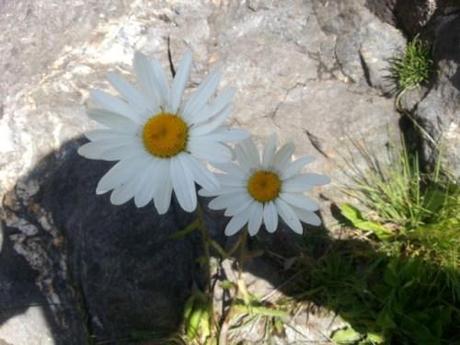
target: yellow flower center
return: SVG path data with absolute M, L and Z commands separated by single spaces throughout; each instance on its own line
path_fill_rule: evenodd
M 247 189 L 250 195 L 256 200 L 260 202 L 266 202 L 271 201 L 277 198 L 280 192 L 281 188 L 281 181 L 278 175 L 270 171 L 265 171 L 261 170 L 256 172 L 248 179 Z
M 143 131 L 143 142 L 146 149 L 149 152 L 153 155 L 162 158 L 168 158 L 176 155 L 185 150 L 188 137 L 188 128 L 186 123 L 178 116 L 170 113 L 160 112 L 149 119 L 144 126 Z

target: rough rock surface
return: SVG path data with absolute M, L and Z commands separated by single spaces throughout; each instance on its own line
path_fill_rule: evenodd
M 460 154 L 459 150 L 460 138 L 460 12 L 454 12 L 449 15 L 439 18 L 439 24 L 435 30 L 435 39 L 433 43 L 433 58 L 436 71 L 434 81 L 427 87 L 410 92 L 403 98 L 403 105 L 414 117 L 424 129 L 424 133 L 420 134 L 422 141 L 422 152 L 426 161 L 432 163 L 438 155 L 434 143 L 440 147 L 445 165 L 458 179 L 460 175 Z
M 364 6 L 364 1 L 246 1 L 142 1 L 119 1 L 1 2 L 0 28 L 9 33 L 0 37 L 0 89 L 2 96 L 0 120 L 0 196 L 3 200 L 2 216 L 5 236 L 0 267 L 6 265 L 4 254 L 15 255 L 29 271 L 24 279 L 14 275 L 2 275 L 2 284 L 17 284 L 19 289 L 36 289 L 26 303 L 43 302 L 45 316 L 40 337 L 30 338 L 30 345 L 40 344 L 41 339 L 52 333 L 55 344 L 85 344 L 86 335 L 109 341 L 137 329 L 173 328 L 179 319 L 181 304 L 195 278 L 196 238 L 173 242 L 167 236 L 187 223 L 188 217 L 173 207 L 166 217 L 156 218 L 151 205 L 137 211 L 131 204 L 113 208 L 105 196 L 95 196 L 94 191 L 98 179 L 108 167 L 106 163 L 85 161 L 75 154 L 81 133 L 95 126 L 84 114 L 89 88 L 109 89 L 104 77 L 107 71 L 115 70 L 132 78 L 131 63 L 134 50 L 140 50 L 167 65 L 167 37 L 171 38 L 171 52 L 176 61 L 188 46 L 194 53 L 194 65 L 191 86 L 195 86 L 214 63 L 220 61 L 224 72 L 223 84 L 233 86 L 238 90 L 232 124 L 248 128 L 259 141 L 275 130 L 282 141 L 294 140 L 299 155 L 312 154 L 318 158 L 311 166 L 312 170 L 330 175 L 335 182 L 322 191 L 326 199 L 338 197 L 337 186 L 344 178 L 336 163 L 347 152 L 351 139 L 363 141 L 378 152 L 390 139 L 390 132 L 398 136 L 398 116 L 393 109 L 393 101 L 381 95 L 386 92 L 385 69 L 386 59 L 405 44 L 400 32 L 381 21 Z M 16 344 L 5 329 L 8 321 L 22 316 L 23 324 L 35 323 L 35 317 L 18 303 L 0 326 L 0 341 Z M 330 201 L 324 201 L 321 212 L 327 218 Z M 215 224 L 211 226 L 217 235 L 222 228 Z

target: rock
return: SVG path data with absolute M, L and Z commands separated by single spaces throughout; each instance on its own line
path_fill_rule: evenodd
M 453 173 L 455 177 L 460 178 L 460 154 L 458 149 L 460 142 L 460 46 L 460 15 L 456 14 L 444 17 L 435 31 L 436 35 L 433 47 L 433 56 L 437 76 L 430 87 L 408 93 L 403 99 L 403 105 L 409 110 L 424 129 L 424 133 L 419 133 L 422 144 L 422 155 L 427 163 L 434 163 L 438 155 L 434 143 L 440 147 L 443 156 L 444 166 Z
M 384 97 L 382 64 L 402 40 L 399 32 L 382 22 L 364 6 L 364 1 L 251 1 L 246 3 L 222 1 L 182 1 L 90 2 L 80 5 L 70 1 L 52 3 L 39 0 L 31 4 L 21 1 L 1 3 L 0 29 L 10 30 L 7 38 L 0 38 L 2 47 L 0 68 L 2 99 L 0 122 L 0 195 L 3 209 L 1 219 L 5 226 L 3 257 L 6 243 L 23 264 L 18 271 L 28 273 L 26 283 L 8 274 L 6 282 L 36 289 L 37 297 L 47 305 L 43 310 L 50 329 L 40 334 L 51 334 L 57 344 L 85 344 L 87 335 L 109 342 L 138 330 L 171 330 L 177 326 L 183 302 L 193 281 L 201 281 L 194 260 L 200 254 L 196 236 L 180 241 L 169 241 L 168 236 L 188 223 L 191 216 L 181 213 L 175 205 L 165 217 L 156 217 L 151 205 L 137 211 L 131 203 L 118 207 L 110 206 L 107 196 L 95 196 L 95 184 L 111 164 L 84 160 L 75 153 L 82 133 L 96 126 L 84 113 L 90 88 L 109 89 L 105 76 L 106 72 L 115 70 L 133 80 L 131 62 L 135 50 L 140 50 L 168 65 L 167 40 L 170 36 L 172 58 L 176 62 L 184 50 L 190 47 L 195 57 L 189 92 L 218 60 L 224 71 L 223 84 L 237 88 L 232 124 L 248 128 L 260 143 L 273 131 L 284 141 L 291 140 L 297 145 L 296 155 L 310 154 L 317 157 L 310 170 L 331 176 L 334 183 L 323 190 L 321 214 L 327 222 L 332 197 L 336 203 L 343 197 L 336 186 L 347 179 L 337 166 L 340 157 L 358 156 L 349 139 L 365 142 L 378 155 L 385 155 L 381 147 L 399 136 L 398 116 L 393 109 L 393 101 Z M 218 213 L 208 213 L 207 218 L 215 237 L 221 240 L 223 225 L 227 220 Z M 33 329 L 34 318 L 22 321 Z M 373 35 L 385 41 L 376 46 Z M 280 238 L 288 239 L 288 232 L 280 231 Z M 10 320 L 27 309 L 6 316 Z
M 362 85 L 368 85 L 378 89 L 384 94 L 390 94 L 395 87 L 390 79 L 389 64 L 390 59 L 402 52 L 406 43 L 402 33 L 389 24 L 381 21 L 373 14 L 364 7 L 361 1 L 342 0 L 334 2 L 315 1 L 315 10 L 322 28 L 327 32 L 335 36 L 335 56 L 342 72 L 352 81 Z
M 432 23 L 436 21 L 439 16 L 442 16 L 459 9 L 459 4 L 457 0 L 367 0 L 366 4 L 371 11 L 384 21 L 402 30 L 407 36 L 411 38 L 418 34 L 423 32 Z

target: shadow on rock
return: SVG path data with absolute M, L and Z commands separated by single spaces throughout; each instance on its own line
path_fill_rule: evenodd
M 203 280 L 195 259 L 200 256 L 200 240 L 197 233 L 177 241 L 170 239 L 171 235 L 183 228 L 193 220 L 193 214 L 183 213 L 175 201 L 166 215 L 158 217 L 152 204 L 140 209 L 136 208 L 132 202 L 119 206 L 112 206 L 107 195 L 99 196 L 95 194 L 96 184 L 113 163 L 87 160 L 77 155 L 76 150 L 83 142 L 82 138 L 68 142 L 57 152 L 51 154 L 42 160 L 29 175 L 21 178 L 13 190 L 8 193 L 3 202 L 4 212 L 2 216 L 7 240 L 1 257 L 0 272 L 6 284 L 13 284 L 15 293 L 20 294 L 24 289 L 28 298 L 23 299 L 9 294 L 9 303 L 1 304 L 12 310 L 2 315 L 2 322 L 26 309 L 29 304 L 44 303 L 48 323 L 54 325 L 52 329 L 56 344 L 110 344 L 127 343 L 133 332 L 149 332 L 156 336 L 167 334 L 175 330 L 181 321 L 182 309 L 194 281 L 199 283 Z

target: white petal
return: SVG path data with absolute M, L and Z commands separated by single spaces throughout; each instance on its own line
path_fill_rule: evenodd
M 215 210 L 225 209 L 228 208 L 232 208 L 232 209 L 244 203 L 246 203 L 248 198 L 247 193 L 242 193 L 238 191 L 237 192 L 225 194 L 220 195 L 214 199 L 209 203 L 209 208 Z
M 269 138 L 264 148 L 262 162 L 262 166 L 266 168 L 267 168 L 272 165 L 274 157 L 276 151 L 277 137 L 275 133 L 273 133 Z
M 321 224 L 321 219 L 313 212 L 301 209 L 295 207 L 293 208 L 299 218 L 302 222 L 316 226 L 320 226 Z
M 231 160 L 231 152 L 229 148 L 222 144 L 211 140 L 209 140 L 205 137 L 190 137 L 188 145 L 188 150 L 197 158 L 212 162 L 223 163 L 227 162 Z
M 313 187 L 312 185 L 308 183 L 310 181 L 301 175 L 297 175 L 293 177 L 286 180 L 282 182 L 282 191 L 285 192 L 294 192 L 294 193 L 307 191 L 312 189 Z
M 308 197 L 302 194 L 296 193 L 281 193 L 280 196 L 281 198 L 292 206 L 311 211 L 316 211 L 320 208 L 318 204 Z
M 184 90 L 188 81 L 192 63 L 192 56 L 191 51 L 187 51 L 183 56 L 179 64 L 177 72 L 173 81 L 170 96 L 169 111 L 175 113 L 178 111 Z
M 211 197 L 232 193 L 241 193 L 246 192 L 246 188 L 240 187 L 231 187 L 225 186 L 227 187 L 222 187 L 217 191 L 210 191 L 203 189 L 199 190 L 198 194 L 201 196 L 206 197 Z
M 152 114 L 156 110 L 149 103 L 144 95 L 124 79 L 115 73 L 109 72 L 107 77 L 109 81 L 113 86 L 128 102 L 131 107 L 134 108 L 139 115 L 143 115 L 142 118 Z
M 139 208 L 144 206 L 148 204 L 153 198 L 155 190 L 157 186 L 157 182 L 156 180 L 157 176 L 158 164 L 159 164 L 157 159 L 153 159 L 146 167 L 144 172 L 140 178 L 140 182 L 139 182 L 137 190 L 135 194 L 135 205 Z
M 110 111 L 102 109 L 88 109 L 87 112 L 88 116 L 99 123 L 105 126 L 121 132 L 132 133 L 136 133 L 139 127 L 139 125 L 129 119 L 125 117 Z
M 124 132 L 120 132 L 106 129 L 95 129 L 97 130 L 92 130 L 84 133 L 84 134 L 89 140 L 94 141 L 102 141 L 110 139 L 116 139 L 120 137 L 133 137 L 133 135 L 129 133 Z
M 246 130 L 242 129 L 230 128 L 223 127 L 217 129 L 210 133 L 206 134 L 206 136 L 209 140 L 213 140 L 221 142 L 238 142 L 246 139 L 249 138 L 249 134 Z
M 249 210 L 250 214 L 248 226 L 248 232 L 250 236 L 252 236 L 256 235 L 262 223 L 263 213 L 263 204 L 262 204 L 258 202 L 254 202 L 251 206 L 251 209 Z
M 170 159 L 161 159 L 158 168 L 159 177 L 158 182 L 158 189 L 155 190 L 154 197 L 154 204 L 157 211 L 159 215 L 165 214 L 168 210 L 170 206 L 171 202 L 172 192 L 173 188 L 171 183 L 170 170 Z
M 279 171 L 283 171 L 288 164 L 291 160 L 291 157 L 294 152 L 295 148 L 294 144 L 292 143 L 288 143 L 284 145 L 283 145 L 279 151 L 275 154 L 273 161 L 273 166 Z
M 138 82 L 143 92 L 149 101 L 151 105 L 151 107 L 155 109 L 160 106 L 163 105 L 160 88 L 160 85 L 158 85 L 152 63 L 145 55 L 137 51 L 134 56 L 133 66 L 135 70 Z
M 170 91 L 167 79 L 165 75 L 165 73 L 160 63 L 156 60 L 150 60 L 150 64 L 154 77 L 158 92 L 160 96 L 160 103 L 164 105 L 166 105 L 169 100 L 170 96 L 169 97 Z
M 94 102 L 98 104 L 105 109 L 109 111 L 120 115 L 130 119 L 135 123 L 139 123 L 141 117 L 138 111 L 132 107 L 122 100 L 107 93 L 100 90 L 91 90 L 90 95 Z
M 127 154 L 137 151 L 142 149 L 136 139 L 132 137 L 128 137 L 124 138 L 120 137 L 116 139 L 118 140 L 109 139 L 91 142 L 87 143 L 83 145 L 78 148 L 78 153 L 82 156 L 89 159 L 114 160 L 118 160 L 123 158 L 127 158 Z
M 330 182 L 330 178 L 324 175 L 315 174 L 309 173 L 311 174 L 300 174 L 288 179 L 283 181 L 282 188 L 283 192 L 301 192 L 309 190 L 314 186 L 319 185 L 323 185 Z
M 201 123 L 191 128 L 190 133 L 191 135 L 195 135 L 197 136 L 209 133 L 221 126 L 232 112 L 232 105 L 229 105 L 223 109 L 216 116 L 212 118 L 207 122 Z
M 218 86 L 221 77 L 221 73 L 217 70 L 212 70 L 206 78 L 200 85 L 187 102 L 184 108 L 183 113 L 186 118 L 191 119 L 195 118 L 193 115 L 201 110 L 205 105 L 208 101 L 210 97 L 214 94 Z
M 205 166 L 205 165 L 192 156 L 188 154 L 184 154 L 183 159 L 187 168 L 190 169 L 195 181 L 202 187 L 209 191 L 217 191 L 220 186 L 219 182 L 214 174 L 209 171 Z
M 295 175 L 300 173 L 301 169 L 306 165 L 314 161 L 314 157 L 310 156 L 303 156 L 288 165 L 282 172 L 282 177 L 283 179 L 287 179 Z
M 298 217 L 294 211 L 287 203 L 282 200 L 278 198 L 278 199 L 275 200 L 275 204 L 277 208 L 277 210 L 279 214 L 286 224 L 295 232 L 301 235 L 303 231 L 302 226 L 300 222 Z
M 278 226 L 278 214 L 277 209 L 273 201 L 264 204 L 263 217 L 265 226 L 268 232 L 271 233 L 275 232 Z
M 226 174 L 224 175 L 220 174 L 216 176 L 219 182 L 223 187 L 228 187 L 226 186 L 233 187 L 245 187 L 247 183 L 247 179 L 245 177 L 237 175 Z
M 116 188 L 125 183 L 134 177 L 144 164 L 144 158 L 140 157 L 130 157 L 115 164 L 101 179 L 98 183 L 96 190 L 96 194 L 101 194 L 105 193 L 114 188 Z
M 258 150 L 252 138 L 248 138 L 241 143 L 241 147 L 244 151 L 246 153 L 246 157 L 251 161 L 253 167 L 254 166 L 260 166 L 260 155 Z
M 113 190 L 112 194 L 111 192 L 110 200 L 113 205 L 120 205 L 125 203 L 131 199 L 134 195 L 138 181 L 138 175 L 137 177 L 132 179 L 128 181 L 124 184 L 120 186 Z
M 235 147 L 234 152 L 237 160 L 240 166 L 243 170 L 246 173 L 252 169 L 257 167 L 257 166 L 256 162 L 251 161 L 250 156 L 249 158 L 247 154 L 240 143 Z
M 170 172 L 171 170 L 171 180 L 173 187 L 175 193 L 178 201 L 183 210 L 187 212 L 191 212 L 195 210 L 197 205 L 197 201 L 196 190 L 193 175 L 184 163 L 182 158 L 184 154 L 182 154 L 172 158 L 171 161 Z
M 239 192 L 238 190 L 239 196 L 235 199 L 239 200 L 231 203 L 229 202 L 227 205 L 225 212 L 225 216 L 233 216 L 242 212 L 246 212 L 251 204 L 255 202 L 248 194 L 246 190 L 240 190 Z
M 230 175 L 234 175 L 242 179 L 243 179 L 248 176 L 245 172 L 240 166 L 230 162 L 226 163 L 213 163 L 212 165 L 223 172 L 224 172 Z
M 226 236 L 231 236 L 238 232 L 248 221 L 248 214 L 247 212 L 243 212 L 231 218 L 224 231 Z
M 226 88 L 220 92 L 220 93 L 212 103 L 205 106 L 199 111 L 195 112 L 196 113 L 191 114 L 191 119 L 194 124 L 197 124 L 208 120 L 216 116 L 231 105 L 233 98 L 235 94 L 235 90 L 232 88 Z

